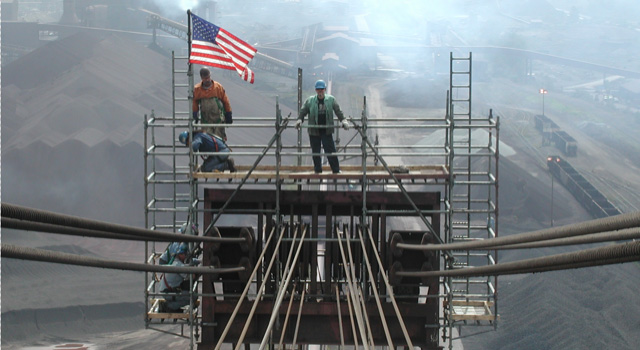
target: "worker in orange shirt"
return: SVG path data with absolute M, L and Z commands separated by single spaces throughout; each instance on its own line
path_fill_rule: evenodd
M 198 111 L 200 111 L 200 124 L 222 124 L 219 126 L 207 126 L 201 128 L 206 132 L 217 135 L 226 141 L 227 138 L 224 124 L 232 124 L 232 112 L 230 103 L 223 86 L 219 83 L 212 80 L 209 68 L 201 68 L 200 72 L 201 82 L 195 85 L 194 89 L 192 110 L 194 120 L 198 122 Z

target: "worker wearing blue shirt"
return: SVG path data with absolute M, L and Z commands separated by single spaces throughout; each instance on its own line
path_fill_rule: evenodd
M 191 139 L 188 132 L 184 131 L 179 136 L 179 141 L 188 147 L 190 144 L 194 152 L 210 152 L 229 153 L 230 149 L 221 137 L 203 132 L 195 130 Z M 205 158 L 205 160 L 201 167 L 201 171 L 208 172 L 230 170 L 231 173 L 236 171 L 234 160 L 227 154 L 220 154 L 218 155 L 211 155 Z

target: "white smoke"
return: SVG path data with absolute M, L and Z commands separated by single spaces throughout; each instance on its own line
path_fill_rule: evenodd
M 154 0 L 155 4 L 162 9 L 164 15 L 177 15 L 186 13 L 187 10 L 191 9 L 191 10 L 197 7 L 199 2 L 198 0 Z

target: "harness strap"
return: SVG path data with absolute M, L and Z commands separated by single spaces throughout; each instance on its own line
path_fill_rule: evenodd
M 168 283 L 166 279 L 166 277 L 163 273 L 163 279 L 162 277 L 165 287 L 166 285 L 165 291 L 172 292 L 173 290 L 173 288 L 172 287 L 168 285 Z

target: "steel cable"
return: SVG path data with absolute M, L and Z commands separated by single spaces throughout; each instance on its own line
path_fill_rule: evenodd
M 215 350 L 219 350 L 228 333 L 232 323 L 236 317 L 242 303 L 247 294 L 250 287 L 252 281 L 261 265 L 261 263 L 268 249 L 263 249 L 251 274 L 241 296 L 240 297 L 222 333 L 219 338 L 218 342 L 216 345 Z M 276 228 L 274 227 L 271 231 L 267 240 L 264 246 L 267 247 L 274 235 Z M 284 234 L 284 228 L 280 233 L 278 243 L 276 247 L 276 252 Z
M 351 243 L 349 235 L 345 235 L 347 243 L 347 252 L 348 264 L 344 266 L 349 266 L 349 270 L 351 273 L 351 279 L 353 286 L 353 299 L 354 305 L 358 305 L 358 313 L 363 321 L 363 323 L 366 327 L 367 332 L 363 333 L 363 337 L 366 337 L 369 341 L 367 344 L 369 347 L 373 347 L 373 341 L 371 337 L 371 327 L 369 323 L 369 317 L 367 317 L 367 310 L 363 306 L 361 302 L 361 295 L 359 286 L 354 282 L 357 280 L 355 267 L 356 265 L 353 259 L 353 255 L 351 251 Z M 364 338 L 362 340 L 364 345 Z
M 375 350 L 375 343 L 373 337 L 373 333 L 371 327 L 371 323 L 368 314 L 365 301 L 364 298 L 364 294 L 362 290 L 361 285 L 357 284 L 358 297 L 360 304 L 361 302 L 361 307 L 363 311 L 363 315 L 365 320 L 366 320 L 365 324 L 367 328 L 368 334 L 367 332 L 370 347 Z
M 399 248 L 411 250 L 452 250 L 497 249 L 501 246 L 540 241 L 577 236 L 595 233 L 640 227 L 640 212 L 629 213 L 567 225 L 561 227 L 545 229 L 536 231 L 478 241 L 441 244 L 398 244 Z
M 0 244 L 2 258 L 10 258 L 64 264 L 91 267 L 125 270 L 151 272 L 177 273 L 200 274 L 212 274 L 235 273 L 245 271 L 244 267 L 223 268 L 207 267 L 181 267 L 165 265 L 154 265 L 138 263 L 120 262 L 66 253 L 40 249 L 23 247 L 7 244 Z
M 283 345 L 285 334 L 287 329 L 293 303 L 297 283 L 296 285 L 294 282 L 294 285 L 292 289 L 291 295 L 287 309 L 287 310 L 283 324 L 281 335 L 279 342 L 279 349 L 284 349 L 284 343 Z
M 347 293 L 346 298 L 348 306 L 349 312 L 349 317 L 351 325 L 353 341 L 354 341 L 354 348 L 358 350 L 358 336 L 357 332 L 353 315 L 355 314 L 355 310 L 352 306 L 351 297 L 349 287 L 346 292 Z
M 304 302 L 305 295 L 306 291 L 306 287 L 303 286 L 303 289 L 300 302 L 298 311 L 298 315 L 294 332 L 294 337 L 292 343 L 292 349 L 297 349 L 297 338 L 299 330 L 300 323 L 302 316 L 302 309 Z
M 251 322 L 254 314 L 265 290 L 266 286 L 268 282 L 267 278 L 264 278 L 253 302 L 252 307 L 248 315 L 242 331 L 239 337 L 236 345 L 235 350 L 239 350 L 243 342 Z M 264 273 L 264 276 L 269 276 L 271 272 L 274 263 L 277 259 L 277 256 L 280 245 L 286 229 L 285 227 L 282 227 L 280 236 L 270 260 L 270 261 Z M 295 230 L 294 241 L 297 234 L 297 230 Z M 290 250 L 290 254 L 294 250 Z
M 385 284 L 387 290 L 388 296 L 393 306 L 401 328 L 409 349 L 413 349 L 413 345 L 407 330 L 406 325 L 398 307 L 397 302 L 395 296 L 393 292 L 393 288 L 390 284 L 388 278 L 383 272 L 381 275 Z M 377 254 L 375 254 L 376 259 L 381 272 L 386 270 L 385 269 L 382 263 L 380 256 Z M 367 229 L 367 233 L 372 246 L 374 241 L 372 235 L 371 230 Z
M 246 241 L 243 238 L 198 236 L 170 233 L 115 224 L 68 215 L 6 203 L 1 203 L 2 218 L 7 218 L 39 223 L 56 225 L 66 227 L 111 233 L 140 237 L 150 241 L 170 241 L 193 242 L 200 242 L 204 241 L 211 242 L 238 243 Z M 17 227 L 22 225 L 15 224 Z
M 296 229 L 293 238 L 293 243 L 289 251 L 286 263 L 284 265 L 285 269 L 282 276 L 288 276 L 290 270 L 293 272 L 294 267 L 297 260 L 291 261 L 293 251 L 295 247 L 298 229 Z M 293 290 L 291 296 L 289 306 L 281 334 L 280 344 L 282 344 L 286 329 L 289 316 L 290 309 L 294 298 L 293 297 L 295 290 Z M 288 282 L 287 285 L 281 285 L 278 291 L 276 300 L 280 297 L 280 293 L 286 293 L 288 286 Z M 300 239 L 299 246 L 302 246 L 306 236 L 306 228 L 302 234 Z M 276 312 L 275 308 L 273 312 Z M 301 301 L 304 302 L 304 300 Z
M 140 241 L 149 241 L 143 237 L 130 235 L 85 229 L 44 223 L 39 222 L 27 221 L 17 219 L 2 217 L 1 222 L 1 227 L 5 229 L 12 229 L 60 234 L 67 235 L 101 238 Z
M 340 350 L 344 350 L 345 344 L 343 327 L 341 311 L 340 298 L 338 285 L 335 285 L 337 308 L 339 328 L 339 332 L 340 336 L 341 344 Z
M 550 240 L 524 243 L 504 246 L 499 246 L 493 249 L 521 249 L 530 248 L 549 247 L 571 245 L 607 242 L 631 240 L 640 238 L 640 228 L 629 228 L 611 232 L 603 232 L 565 238 L 554 239 Z
M 273 308 L 274 309 L 272 313 L 266 330 L 259 348 L 259 350 L 263 350 L 265 347 L 268 338 L 274 323 L 283 298 L 285 293 L 281 292 L 279 295 Z M 306 230 L 303 230 L 301 237 L 301 241 L 299 245 L 293 258 L 293 262 L 298 261 L 299 255 L 301 250 L 303 246 L 304 239 L 306 235 Z M 283 284 L 285 289 L 286 289 L 295 270 L 290 268 Z
M 563 264 L 556 265 L 557 268 L 552 269 L 548 269 L 548 267 L 544 267 L 533 269 L 529 269 L 524 273 L 536 273 L 549 271 L 574 269 L 588 267 L 592 267 L 608 265 L 624 263 L 631 262 L 635 260 L 628 258 L 613 258 L 611 259 L 604 259 L 598 260 L 595 264 L 589 261 Z
M 349 262 L 346 258 L 341 237 L 342 237 L 343 232 L 339 230 L 336 230 L 337 234 L 339 248 L 341 256 L 343 263 L 343 267 L 345 271 L 345 276 L 347 280 L 348 292 L 349 290 L 348 298 L 348 302 L 350 302 L 350 308 L 353 308 L 353 314 L 355 314 L 356 321 L 360 335 L 365 350 L 368 350 L 368 346 L 367 342 L 365 338 L 365 331 L 361 317 L 362 317 L 362 313 L 359 309 L 359 303 L 355 299 L 354 286 L 352 285 L 351 272 L 351 267 Z M 354 342 L 357 337 L 357 335 L 354 328 Z
M 487 276 L 551 271 L 584 267 L 598 266 L 636 261 L 640 261 L 640 241 L 627 242 L 629 243 L 618 244 L 602 247 L 583 250 L 575 252 L 553 255 L 539 258 L 527 259 L 514 262 L 505 263 L 501 263 L 494 265 L 442 271 L 403 271 L 397 272 L 398 276 L 409 277 L 461 276 L 467 277 L 474 276 Z
M 362 234 L 362 230 L 360 226 L 357 231 L 359 235 L 363 253 L 362 253 L 365 260 L 365 263 L 369 277 L 369 279 L 374 295 L 376 303 L 387 342 L 390 349 L 395 349 L 389 330 L 386 318 L 380 300 L 380 296 L 378 292 L 378 289 L 375 283 L 376 279 L 373 273 L 368 256 Z

